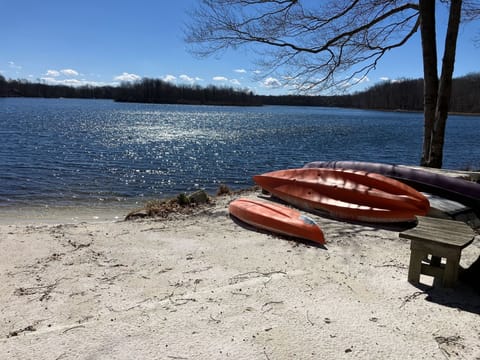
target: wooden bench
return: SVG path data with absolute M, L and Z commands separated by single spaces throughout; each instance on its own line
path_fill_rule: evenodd
M 466 223 L 458 221 L 419 216 L 417 226 L 413 228 L 400 233 L 399 237 L 411 240 L 411 252 L 408 276 L 408 281 L 414 284 L 419 284 L 421 274 L 432 276 L 435 278 L 434 286 L 438 283 L 445 287 L 455 287 L 458 278 L 459 264 L 462 250 L 472 243 L 476 234 Z M 445 259 L 445 263 L 442 263 L 442 259 Z

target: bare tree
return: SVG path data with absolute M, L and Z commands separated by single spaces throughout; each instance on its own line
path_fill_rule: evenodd
M 442 167 L 444 135 L 450 97 L 457 38 L 462 12 L 462 0 L 440 1 L 449 7 L 449 18 L 440 78 L 438 74 L 435 0 L 420 0 L 416 2 L 397 0 L 347 0 L 325 1 L 303 0 L 202 0 L 200 5 L 191 12 L 191 23 L 186 26 L 186 41 L 192 45 L 192 51 L 199 55 L 207 55 L 231 48 L 246 46 L 258 53 L 261 63 L 270 75 L 277 74 L 282 77 L 283 82 L 300 93 L 312 93 L 334 88 L 341 89 L 361 81 L 377 64 L 387 52 L 403 45 L 420 29 L 422 42 L 424 78 L 424 144 L 421 165 L 436 167 Z M 467 5 L 465 9 L 471 14 L 479 14 L 476 2 L 464 0 Z

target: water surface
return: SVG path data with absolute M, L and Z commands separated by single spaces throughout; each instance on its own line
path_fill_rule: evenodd
M 256 174 L 278 169 L 300 167 L 308 162 L 318 160 L 355 160 L 418 165 L 421 152 L 423 117 L 420 113 L 383 112 L 333 108 L 269 106 L 251 108 L 177 105 L 131 104 L 100 100 L 7 98 L 0 100 L 0 209 L 16 208 L 24 206 L 108 206 L 151 198 L 166 197 L 203 188 L 213 194 L 222 182 L 235 189 L 253 185 L 251 177 Z M 480 165 L 480 117 L 451 116 L 448 122 L 445 148 L 444 167 L 455 169 Z

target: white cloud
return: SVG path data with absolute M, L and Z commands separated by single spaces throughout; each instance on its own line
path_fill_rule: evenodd
M 191 77 L 185 74 L 183 74 L 179 76 L 179 79 L 184 82 L 191 83 L 189 84 L 194 84 L 196 82 L 202 81 L 204 80 L 199 77 Z
M 275 88 L 280 87 L 282 86 L 280 81 L 278 79 L 271 77 L 267 77 L 263 82 L 263 86 L 269 88 Z
M 234 72 L 243 74 L 247 72 L 245 69 L 235 69 Z
M 173 83 L 177 81 L 176 80 L 177 78 L 173 75 L 167 74 L 169 75 L 164 76 L 162 80 L 164 80 L 164 81 Z
M 215 76 L 211 79 L 214 81 L 219 82 L 229 83 L 236 86 L 240 86 L 241 84 L 239 80 L 234 78 L 232 79 L 226 78 L 228 77 L 220 76 Z
M 18 65 L 14 62 L 13 61 L 9 61 L 8 63 L 10 68 L 18 70 L 22 69 L 22 66 Z
M 360 84 L 370 82 L 370 79 L 366 76 L 364 76 L 360 78 L 354 77 L 350 79 L 346 79 L 340 82 L 339 81 L 338 87 L 342 89 L 346 89 Z
M 60 72 L 55 70 L 47 70 L 47 73 L 46 71 L 45 76 L 50 77 L 56 77 L 60 76 Z
M 83 79 L 82 80 L 70 78 L 68 79 L 60 79 L 57 77 L 50 77 L 46 76 L 39 79 L 49 85 L 57 85 L 74 86 L 72 87 L 79 86 L 86 86 L 84 85 L 99 86 L 111 85 L 113 84 L 108 84 L 101 82 L 90 81 Z
M 363 78 L 358 78 L 354 77 L 353 80 L 354 83 L 356 84 L 360 84 L 365 82 L 369 82 L 371 80 L 366 76 L 361 77 Z
M 123 72 L 122 75 L 119 75 L 113 78 L 115 79 L 113 80 L 117 81 L 132 82 L 140 80 L 141 78 L 139 75 L 127 73 L 128 72 Z
M 383 81 L 389 82 L 392 83 L 397 83 L 402 81 L 399 79 L 391 79 L 388 77 L 380 77 L 380 80 Z
M 64 69 L 60 70 L 61 73 L 66 76 L 78 76 L 79 74 L 78 72 L 72 69 Z
M 58 71 L 58 70 L 49 69 L 45 74 L 46 77 L 58 77 L 62 75 L 71 77 L 75 77 L 79 75 L 79 74 L 76 70 L 70 69 L 63 69 Z
M 179 76 L 180 80 L 187 82 L 193 83 L 195 80 L 194 78 L 187 76 L 189 75 L 183 74 Z
M 179 79 L 184 82 L 192 84 L 196 81 L 196 78 L 191 77 L 185 74 L 183 74 L 179 76 Z

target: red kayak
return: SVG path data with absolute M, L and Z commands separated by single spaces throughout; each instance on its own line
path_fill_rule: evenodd
M 326 244 L 323 233 L 319 226 L 310 218 L 301 214 L 297 210 L 286 207 L 282 205 L 269 202 L 260 201 L 243 198 L 239 198 L 231 202 L 229 206 L 229 213 L 244 222 L 258 228 L 285 235 L 308 240 L 316 242 L 320 244 Z
M 419 169 L 413 169 L 407 166 L 390 164 L 366 162 L 354 161 L 318 161 L 306 164 L 304 168 L 325 168 L 358 170 L 377 173 L 397 180 L 407 184 L 418 190 L 433 194 L 458 202 L 462 203 L 473 208 L 480 209 L 480 183 L 450 176 Z
M 317 168 L 304 168 L 275 171 L 261 175 L 254 176 L 254 181 L 265 190 L 277 197 L 289 203 L 305 210 L 326 213 L 336 217 L 352 220 L 374 222 L 395 222 L 414 221 L 416 215 L 424 215 L 428 212 L 429 206 L 428 199 L 422 194 L 405 184 L 378 174 L 361 171 Z

